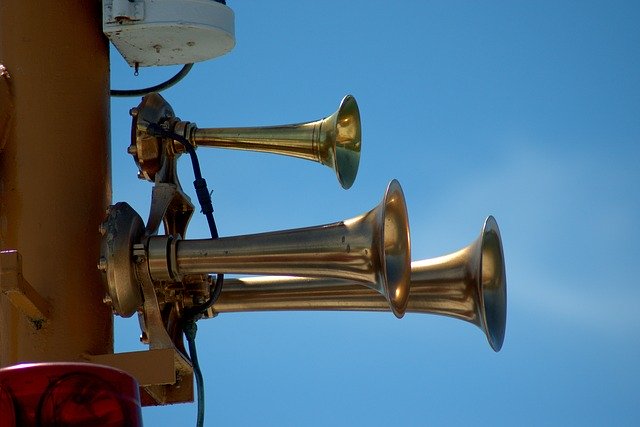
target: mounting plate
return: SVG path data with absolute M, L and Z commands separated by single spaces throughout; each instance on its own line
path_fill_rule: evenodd
M 102 236 L 102 244 L 101 257 L 98 263 L 98 268 L 106 274 L 107 293 L 114 311 L 122 317 L 131 317 L 143 303 L 142 293 L 136 277 L 134 260 L 132 259 L 133 245 L 140 242 L 144 234 L 144 222 L 131 206 L 124 202 L 120 202 L 108 208 L 107 217 L 100 227 L 100 232 Z

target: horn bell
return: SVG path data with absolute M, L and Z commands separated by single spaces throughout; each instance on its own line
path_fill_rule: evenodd
M 412 263 L 411 288 L 408 312 L 425 312 L 455 317 L 474 324 L 484 331 L 491 346 L 495 351 L 499 351 L 503 343 L 506 324 L 506 281 L 505 266 L 500 234 L 496 220 L 491 215 L 485 220 L 480 237 L 470 245 L 454 253 L 436 258 Z
M 480 237 L 470 245 L 449 255 L 411 263 L 411 279 L 410 290 L 406 312 L 444 315 L 460 319 L 476 325 L 484 332 L 492 349 L 497 352 L 501 349 L 504 340 L 506 323 L 506 281 L 505 266 L 500 233 L 495 219 L 491 215 L 485 220 Z M 332 279 L 318 279 L 295 277 L 248 277 L 236 279 L 226 279 L 220 298 L 210 310 L 209 316 L 216 313 L 273 310 L 329 310 L 388 311 L 388 304 L 379 294 L 349 281 Z

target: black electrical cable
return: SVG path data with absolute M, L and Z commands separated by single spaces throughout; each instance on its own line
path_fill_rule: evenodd
M 153 123 L 148 126 L 147 130 L 150 134 L 175 140 L 181 143 L 185 148 L 191 159 L 195 179 L 194 186 L 202 212 L 206 217 L 212 239 L 217 239 L 219 236 L 213 215 L 213 209 L 210 194 L 207 187 L 206 180 L 202 177 L 201 170 L 195 149 L 191 143 L 184 137 L 175 133 L 166 130 L 158 124 Z M 211 293 L 210 299 L 202 305 L 192 307 L 188 312 L 189 315 L 197 316 L 212 306 L 218 298 L 221 292 L 223 283 L 223 274 L 217 274 L 215 285 Z
M 197 393 L 197 416 L 196 427 L 203 427 L 204 423 L 204 379 L 199 365 L 195 341 L 197 330 L 196 320 L 192 318 L 183 323 L 183 330 L 188 343 L 189 355 L 194 371 L 194 375 L 196 379 Z
M 147 127 L 147 132 L 153 135 L 172 139 L 181 143 L 185 148 L 191 159 L 195 179 L 194 186 L 202 212 L 206 217 L 212 239 L 217 239 L 219 236 L 213 213 L 212 203 L 210 194 L 208 190 L 206 180 L 202 177 L 201 170 L 195 149 L 191 143 L 184 137 L 175 133 L 166 130 L 156 123 L 152 123 Z M 186 311 L 186 315 L 195 318 L 212 306 L 217 300 L 221 292 L 223 284 L 223 274 L 217 274 L 216 280 L 209 300 L 202 304 L 193 307 Z
M 206 216 L 210 232 L 212 238 L 216 239 L 219 237 L 213 214 L 213 209 L 210 194 L 208 190 L 206 181 L 202 176 L 201 170 L 195 149 L 191 143 L 187 139 L 180 135 L 166 130 L 156 123 L 152 123 L 147 127 L 147 132 L 152 135 L 175 140 L 182 144 L 189 155 L 191 160 L 195 179 L 193 184 L 201 207 L 202 213 Z
M 172 77 L 164 82 L 157 85 L 145 88 L 139 89 L 123 90 L 111 89 L 109 94 L 113 97 L 132 97 L 143 96 L 153 92 L 159 92 L 169 88 L 181 81 L 189 72 L 193 66 L 193 63 L 189 63 L 184 65 L 182 69 Z
M 190 357 L 194 371 L 197 389 L 197 427 L 202 427 L 204 423 L 204 379 L 198 361 L 195 340 L 197 329 L 196 322 L 204 311 L 214 305 L 218 298 L 222 289 L 224 278 L 224 274 L 217 274 L 215 284 L 210 291 L 211 296 L 205 303 L 184 310 L 184 314 L 182 328 L 188 343 Z M 213 214 L 211 196 L 208 190 L 206 180 L 202 177 L 200 165 L 194 147 L 187 139 L 182 136 L 166 130 L 156 123 L 148 125 L 147 132 L 153 135 L 172 139 L 181 143 L 189 154 L 194 172 L 194 186 L 202 213 L 206 216 L 211 236 L 214 240 L 219 237 Z

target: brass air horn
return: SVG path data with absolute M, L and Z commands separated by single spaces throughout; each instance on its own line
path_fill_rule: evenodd
M 114 205 L 104 226 L 105 232 L 101 270 L 106 272 L 110 298 L 117 313 L 129 317 L 142 302 L 133 258 L 144 259 L 152 282 L 180 282 L 184 276 L 214 273 L 280 274 L 284 273 L 309 277 L 326 277 L 344 279 L 375 290 L 382 295 L 396 316 L 402 318 L 408 301 L 410 276 L 410 245 L 408 220 L 404 196 L 399 183 L 394 180 L 389 183 L 382 202 L 372 210 L 357 217 L 332 224 L 282 231 L 215 239 L 182 240 L 177 236 L 166 235 L 143 237 L 141 219 L 129 205 L 122 203 Z M 146 255 L 133 257 L 130 250 L 142 241 Z
M 347 189 L 352 186 L 358 170 L 361 146 L 361 133 L 359 109 L 354 96 L 348 95 L 343 98 L 337 111 L 324 119 L 303 123 L 277 126 L 238 128 L 199 128 L 193 123 L 182 121 L 175 117 L 173 110 L 160 94 L 152 93 L 144 97 L 138 107 L 132 109 L 132 142 L 128 152 L 134 156 L 143 177 L 151 181 L 164 165 L 161 139 L 147 132 L 149 124 L 158 124 L 186 138 L 194 147 L 201 146 L 215 147 L 273 153 L 315 161 L 333 169 L 342 187 Z M 176 153 L 184 152 L 184 147 L 178 143 L 171 148 Z
M 411 266 L 411 282 L 407 308 L 409 312 L 436 314 L 454 317 L 474 324 L 484 331 L 491 346 L 496 352 L 501 349 L 504 338 L 506 322 L 506 275 L 500 233 L 495 219 L 491 216 L 486 219 L 480 237 L 468 246 L 454 253 L 436 258 L 413 262 Z M 227 279 L 220 298 L 208 313 L 240 312 L 268 310 L 360 310 L 381 311 L 388 310 L 388 304 L 379 294 L 352 282 L 332 279 L 317 279 L 294 277 L 250 277 L 238 279 Z

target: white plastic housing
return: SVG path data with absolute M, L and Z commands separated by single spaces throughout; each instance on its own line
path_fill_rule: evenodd
M 220 56 L 230 51 L 235 45 L 234 13 L 229 7 L 213 0 L 103 0 L 103 31 L 130 65 L 146 66 L 183 64 L 202 61 Z

